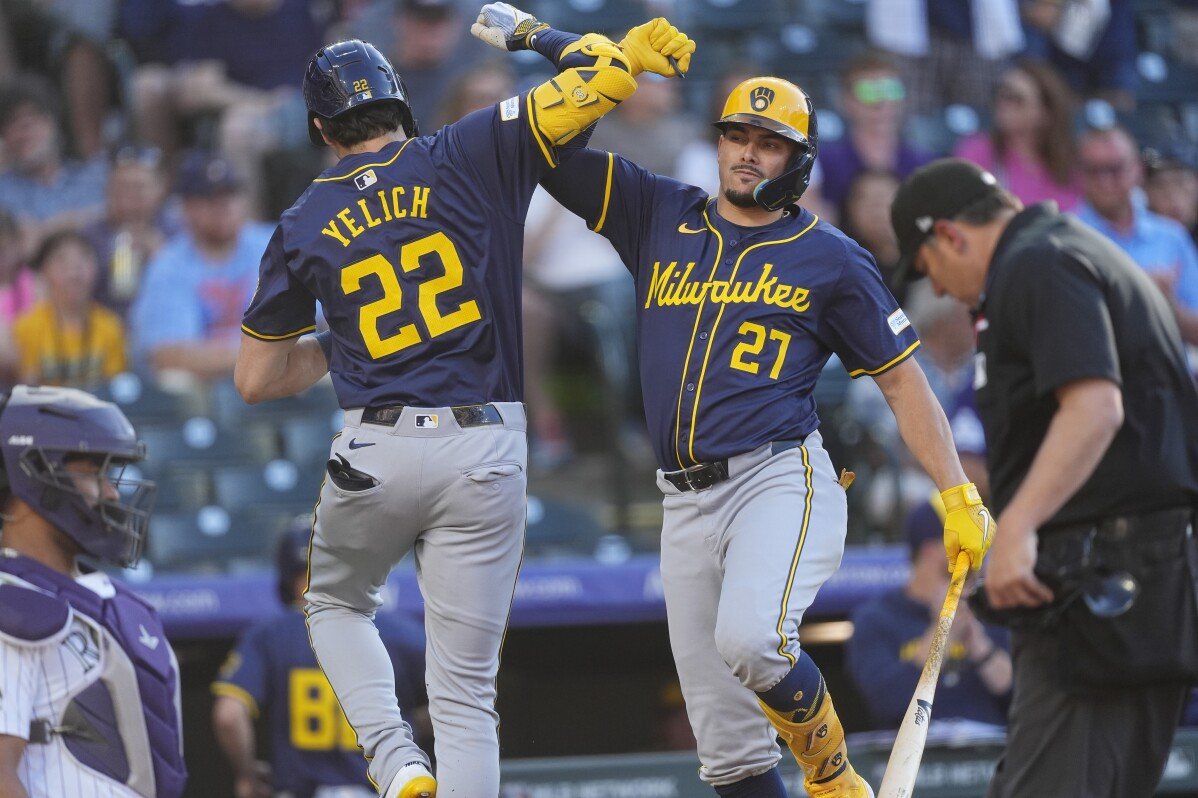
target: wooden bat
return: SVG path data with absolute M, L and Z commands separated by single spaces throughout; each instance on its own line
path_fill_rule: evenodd
M 916 777 L 924 750 L 932 712 L 933 701 L 946 646 L 970 563 L 968 553 L 960 552 L 956 561 L 948 591 L 938 619 L 938 625 L 921 676 L 896 737 L 877 798 L 911 798 Z

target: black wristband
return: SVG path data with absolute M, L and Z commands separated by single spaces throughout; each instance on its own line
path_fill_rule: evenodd
M 326 330 L 313 336 L 320 347 L 326 360 L 326 364 L 331 364 L 332 344 L 331 330 Z

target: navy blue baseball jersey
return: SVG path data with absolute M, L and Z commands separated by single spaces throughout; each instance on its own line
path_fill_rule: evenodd
M 469 115 L 431 135 L 390 144 L 377 152 L 349 155 L 315 181 L 282 218 L 263 257 L 256 293 L 243 318 L 243 332 L 262 340 L 280 340 L 313 331 L 318 300 L 333 334 L 330 372 L 342 408 L 395 404 L 437 406 L 522 400 L 521 327 L 521 269 L 524 217 L 537 181 L 565 153 L 586 143 L 582 134 L 556 152 L 538 129 L 526 94 Z
M 549 192 L 611 242 L 636 281 L 640 370 L 648 427 L 661 468 L 673 470 L 742 454 L 771 441 L 801 439 L 819 426 L 812 389 L 829 357 L 836 353 L 852 377 L 880 374 L 910 356 L 920 342 L 885 284 L 871 256 L 850 238 L 805 210 L 792 207 L 777 223 L 747 228 L 723 220 L 704 190 L 650 173 L 618 155 L 585 149 L 542 180 Z
M 368 785 L 365 766 L 353 731 L 344 716 L 333 691 L 310 646 L 303 613 L 292 608 L 247 629 L 211 687 L 214 694 L 230 696 L 244 702 L 256 717 L 260 712 L 266 719 L 274 788 L 302 798 L 319 786 Z M 427 703 L 424 687 L 424 631 L 413 621 L 381 613 L 375 619 L 394 666 L 398 705 L 404 714 Z

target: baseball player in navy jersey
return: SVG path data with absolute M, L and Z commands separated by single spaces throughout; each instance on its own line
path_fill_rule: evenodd
M 277 547 L 278 590 L 286 609 L 255 624 L 243 634 L 214 681 L 213 729 L 234 771 L 234 798 L 369 798 L 378 794 L 368 784 L 356 739 L 309 644 L 302 612 L 311 518 L 300 519 L 281 538 Z M 428 739 L 426 698 L 424 684 L 424 633 L 418 622 L 386 613 L 375 620 L 393 663 L 399 707 L 419 738 Z M 256 759 L 255 719 L 265 724 L 270 754 L 269 764 Z
M 562 69 L 556 78 L 421 138 L 400 78 L 373 46 L 356 40 L 327 46 L 314 56 L 303 83 L 313 141 L 331 145 L 341 161 L 322 175 L 283 216 L 262 260 L 258 290 L 245 314 L 235 380 L 243 398 L 255 402 L 296 393 L 330 372 L 347 422 L 333 443 L 315 518 L 310 552 L 306 615 L 312 646 L 369 761 L 369 776 L 387 798 L 427 796 L 495 797 L 500 786 L 494 680 L 524 539 L 527 448 L 522 394 L 520 284 L 523 219 L 537 181 L 581 147 L 588 127 L 636 89 L 635 75 L 644 69 L 672 73 L 669 56 L 685 71 L 694 45 L 663 19 L 634 28 L 619 46 L 603 36 L 560 33 L 504 3 L 485 5 L 472 32 L 503 50 L 536 49 Z M 372 621 L 381 588 L 394 565 L 413 549 L 426 611 L 428 697 L 435 733 L 437 782 L 396 705 L 391 664 Z M 331 329 L 311 339 L 318 299 Z
M 979 568 L 995 527 L 956 458 L 948 423 L 912 354 L 920 342 L 865 249 L 796 204 L 807 186 L 817 147 L 816 117 L 807 95 L 785 80 L 765 77 L 746 80 L 733 90 L 718 121 L 720 194 L 710 199 L 703 190 L 652 174 L 613 154 L 585 150 L 542 180 L 553 195 L 611 242 L 636 280 L 640 366 L 647 419 L 659 463 L 658 484 L 664 494 L 662 572 L 671 643 L 705 778 L 721 796 L 786 796 L 776 768 L 780 735 L 804 771 L 806 792 L 819 798 L 864 798 L 873 792 L 849 764 L 842 729 L 819 669 L 799 644 L 799 623 L 816 594 L 840 564 L 846 531 L 846 498 L 822 444 L 812 390 L 826 361 L 835 352 L 853 377 L 872 375 L 894 411 L 903 439 L 943 492 L 946 508 L 945 544 L 951 563 L 962 549 Z
M 119 408 L 76 389 L 16 386 L 0 403 L 0 520 L 0 795 L 10 798 L 178 798 L 187 778 L 183 759 L 178 665 L 154 608 L 123 586 L 76 561 L 81 554 L 125 568 L 136 563 L 143 547 L 155 485 L 123 476 L 124 466 L 142 460 L 146 449 Z

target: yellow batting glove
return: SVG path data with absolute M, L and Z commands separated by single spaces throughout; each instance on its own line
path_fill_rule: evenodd
M 978 571 L 997 531 L 997 524 L 990 512 L 982 502 L 975 485 L 970 482 L 940 492 L 945 509 L 944 543 L 948 559 L 948 567 L 951 572 L 959 552 L 964 551 L 969 555 L 971 570 Z
M 664 18 L 657 18 L 632 29 L 619 44 L 629 59 L 634 76 L 646 71 L 668 77 L 685 75 L 689 68 L 691 57 L 696 48 L 695 43 Z M 670 61 L 671 56 L 679 67 L 676 72 Z

